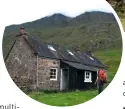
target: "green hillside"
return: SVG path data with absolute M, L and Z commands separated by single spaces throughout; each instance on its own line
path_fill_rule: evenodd
M 122 54 L 122 48 L 117 48 L 113 49 L 109 49 L 104 51 L 98 51 L 93 54 L 100 59 L 104 64 L 108 66 L 108 70 L 107 68 L 108 72 L 108 81 L 110 82 L 113 78 L 116 73 L 118 68 L 119 68 L 120 63 Z
M 125 19 L 121 19 L 121 21 L 125 32 Z
M 125 18 L 121 18 L 121 21 L 125 32 Z
M 73 48 L 85 51 L 94 51 L 111 48 L 121 47 L 122 43 L 121 35 L 119 27 L 115 19 L 113 14 L 109 13 L 99 12 L 86 12 L 74 18 L 71 18 L 61 14 L 53 14 L 55 15 L 45 17 L 32 22 L 28 22 L 23 24 L 7 26 L 4 33 L 3 42 L 3 50 L 4 56 L 5 58 L 11 46 L 15 39 L 15 37 L 19 30 L 21 26 L 24 26 L 28 32 L 30 36 L 28 37 L 32 37 L 36 38 L 38 37 L 42 40 L 40 41 L 45 41 L 50 42 L 63 46 L 67 48 Z
M 123 0 L 108 0 L 106 1 L 110 1 L 109 2 L 114 9 L 117 13 L 120 18 L 123 25 L 124 31 L 125 29 L 125 1 Z M 112 4 L 119 4 L 114 6 L 115 5 Z
M 45 17 L 32 22 L 28 22 L 23 24 L 7 26 L 4 33 L 3 42 L 3 50 L 4 56 L 5 58 L 7 54 L 16 37 L 15 37 L 19 30 L 21 26 L 24 26 L 28 32 L 29 33 L 29 37 L 40 38 L 41 40 L 42 41 L 51 42 L 70 49 L 71 48 L 77 50 L 77 49 L 83 51 L 92 51 L 97 58 L 99 58 L 108 68 L 108 72 L 110 72 L 111 76 L 109 76 L 109 80 L 112 80 L 113 77 L 116 72 L 120 62 L 122 50 L 122 40 L 120 30 L 118 25 L 115 19 L 113 14 L 109 13 L 99 12 L 87 12 L 85 13 L 80 15 L 74 18 L 71 18 L 61 14 L 53 14 L 55 15 Z
M 120 19 L 124 29 L 125 31 L 125 13 L 122 13 L 118 11 L 116 11 Z M 125 11 L 125 7 L 124 5 L 124 9 Z

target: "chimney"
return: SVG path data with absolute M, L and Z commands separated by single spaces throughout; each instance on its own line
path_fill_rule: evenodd
M 80 51 L 80 47 L 75 45 L 75 46 L 72 47 L 72 48 L 75 52 L 79 52 Z
M 93 56 L 92 51 L 86 51 L 86 55 L 87 54 L 91 56 Z
M 22 35 L 26 34 L 25 33 L 25 28 L 23 27 L 21 27 L 19 33 Z
M 26 32 L 24 27 L 21 27 L 19 32 L 20 33 L 16 35 L 19 36 L 21 36 L 25 38 L 28 38 L 28 33 Z

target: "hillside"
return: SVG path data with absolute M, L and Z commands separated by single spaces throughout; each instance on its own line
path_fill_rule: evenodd
M 122 26 L 123 24 L 124 32 L 125 30 L 125 13 L 123 14 L 117 12 L 121 20 Z
M 17 25 L 13 25 L 7 26 L 4 33 L 3 42 L 3 49 L 4 57 L 5 57 L 13 42 L 18 31 L 19 31 L 20 27 L 24 26 L 30 35 L 30 37 L 40 37 L 42 41 L 46 41 L 58 44 L 65 47 L 78 49 L 86 51 L 92 51 L 101 50 L 109 48 L 121 48 L 122 43 L 121 39 L 121 35 L 118 24 L 117 23 L 113 15 L 114 14 L 109 13 L 99 12 L 86 12 L 74 18 L 69 17 L 58 13 L 59 14 L 53 14 L 52 16 L 48 16 L 37 20 L 36 21 L 28 22 L 23 24 Z
M 125 32 L 125 19 L 121 19 L 121 21 Z
M 105 0 L 109 2 L 116 12 L 120 18 L 123 25 L 124 31 L 125 29 L 125 0 Z

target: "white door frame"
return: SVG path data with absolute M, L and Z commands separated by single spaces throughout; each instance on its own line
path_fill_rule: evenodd
M 62 90 L 62 70 L 61 68 L 60 80 L 60 90 Z

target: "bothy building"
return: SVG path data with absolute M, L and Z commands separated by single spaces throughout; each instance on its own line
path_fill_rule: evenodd
M 21 89 L 26 88 L 33 90 L 37 89 L 50 90 L 68 90 L 81 89 L 85 89 L 93 86 L 95 81 L 97 77 L 97 71 L 100 69 L 105 69 L 106 67 L 102 62 L 92 55 L 85 52 L 77 51 L 70 50 L 60 46 L 53 44 L 42 42 L 30 37 L 25 34 L 23 34 L 17 36 L 15 41 L 12 46 L 5 60 L 5 63 L 8 71 L 10 75 L 13 80 Z

